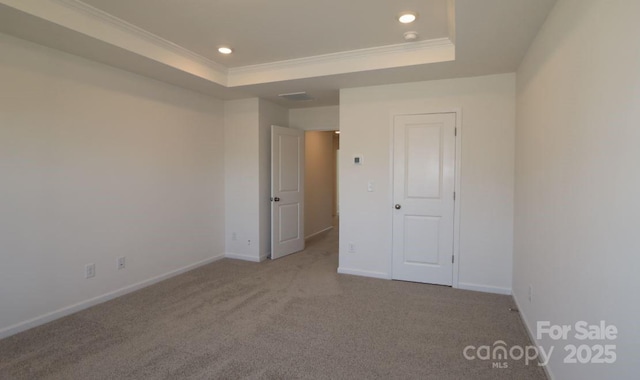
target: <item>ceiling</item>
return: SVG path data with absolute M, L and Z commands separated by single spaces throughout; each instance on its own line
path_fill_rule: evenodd
M 259 96 L 289 108 L 321 106 L 338 104 L 339 89 L 343 88 L 514 72 L 556 0 L 343 0 L 304 1 L 294 0 L 0 0 L 0 31 L 44 45 L 224 99 Z M 307 91 L 316 100 L 295 102 L 279 98 L 277 94 Z M 399 24 L 396 16 L 403 11 L 418 12 L 418 20 L 410 25 Z M 407 31 L 417 31 L 420 37 L 417 42 L 405 42 L 402 34 Z M 230 45 L 235 51 L 226 57 L 216 52 L 219 45 Z
M 447 0 L 408 0 L 404 1 L 338 0 L 305 1 L 297 0 L 119 0 L 82 0 L 87 3 L 212 60 L 216 60 L 228 67 L 235 67 L 401 43 L 404 31 L 415 30 L 426 39 L 448 37 L 447 12 Z M 396 14 L 406 10 L 419 11 L 420 21 L 411 26 L 402 25 L 397 20 Z M 235 53 L 230 56 L 221 56 L 215 48 L 223 43 L 235 47 Z

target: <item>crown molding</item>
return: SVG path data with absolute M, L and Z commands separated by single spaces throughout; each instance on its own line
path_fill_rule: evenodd
M 451 45 L 449 38 L 441 38 L 439 39 L 434 39 L 417 42 L 405 43 L 340 52 L 300 58 L 252 65 L 238 67 L 229 69 L 229 73 L 239 74 L 251 72 L 259 72 L 271 70 L 279 68 L 291 68 L 296 66 L 331 62 L 337 60 L 342 60 L 366 58 L 376 58 L 377 56 L 389 54 L 400 54 L 410 52 L 421 51 L 425 49 L 442 47 Z
M 20 11 L 112 45 L 206 80 L 225 86 L 227 79 L 227 70 L 225 66 L 213 61 L 107 13 L 78 0 L 0 0 L 0 4 L 6 5 Z
M 146 41 L 189 59 L 210 67 L 226 74 L 228 68 L 210 59 L 196 53 L 146 30 L 127 22 L 104 11 L 87 4 L 80 0 L 50 0 L 70 9 L 77 11 L 98 21 L 110 24 L 114 27 L 133 35 Z
M 455 46 L 448 37 L 417 42 L 406 43 L 348 51 L 274 62 L 232 68 L 228 68 L 228 86 L 231 87 L 313 77 L 408 66 L 455 60 Z
M 208 81 L 226 87 L 236 87 L 307 78 L 418 65 L 455 60 L 455 44 L 448 38 L 436 39 L 355 50 L 239 67 L 229 68 L 99 9 L 89 5 L 80 0 L 0 0 L 0 4 L 6 5 L 15 9 L 87 36 Z

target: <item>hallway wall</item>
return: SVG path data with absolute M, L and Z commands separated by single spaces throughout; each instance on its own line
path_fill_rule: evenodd
M 334 145 L 334 131 L 306 131 L 305 137 L 305 236 L 309 237 L 332 227 L 335 203 L 336 163 Z

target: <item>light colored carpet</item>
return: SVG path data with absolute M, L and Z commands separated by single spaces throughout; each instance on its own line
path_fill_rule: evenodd
M 466 345 L 490 345 L 497 340 L 524 346 L 530 343 L 517 314 L 508 310 L 512 303 L 511 297 L 464 291 L 443 287 L 338 275 L 337 237 L 331 232 L 312 240 L 305 251 L 282 259 L 259 264 L 225 259 L 142 290 L 0 341 L 0 379 L 354 379 L 545 379 L 543 371 L 535 365 L 524 366 L 523 362 L 509 361 L 509 369 L 493 369 L 490 361 L 467 361 L 461 353 Z

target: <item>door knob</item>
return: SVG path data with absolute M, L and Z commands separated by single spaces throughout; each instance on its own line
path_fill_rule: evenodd
M 275 197 L 274 200 L 275 202 L 279 202 L 280 200 L 280 198 L 279 197 Z
M 395 207 L 395 209 L 399 210 L 399 208 L 400 210 L 402 206 L 400 204 L 396 204 Z

